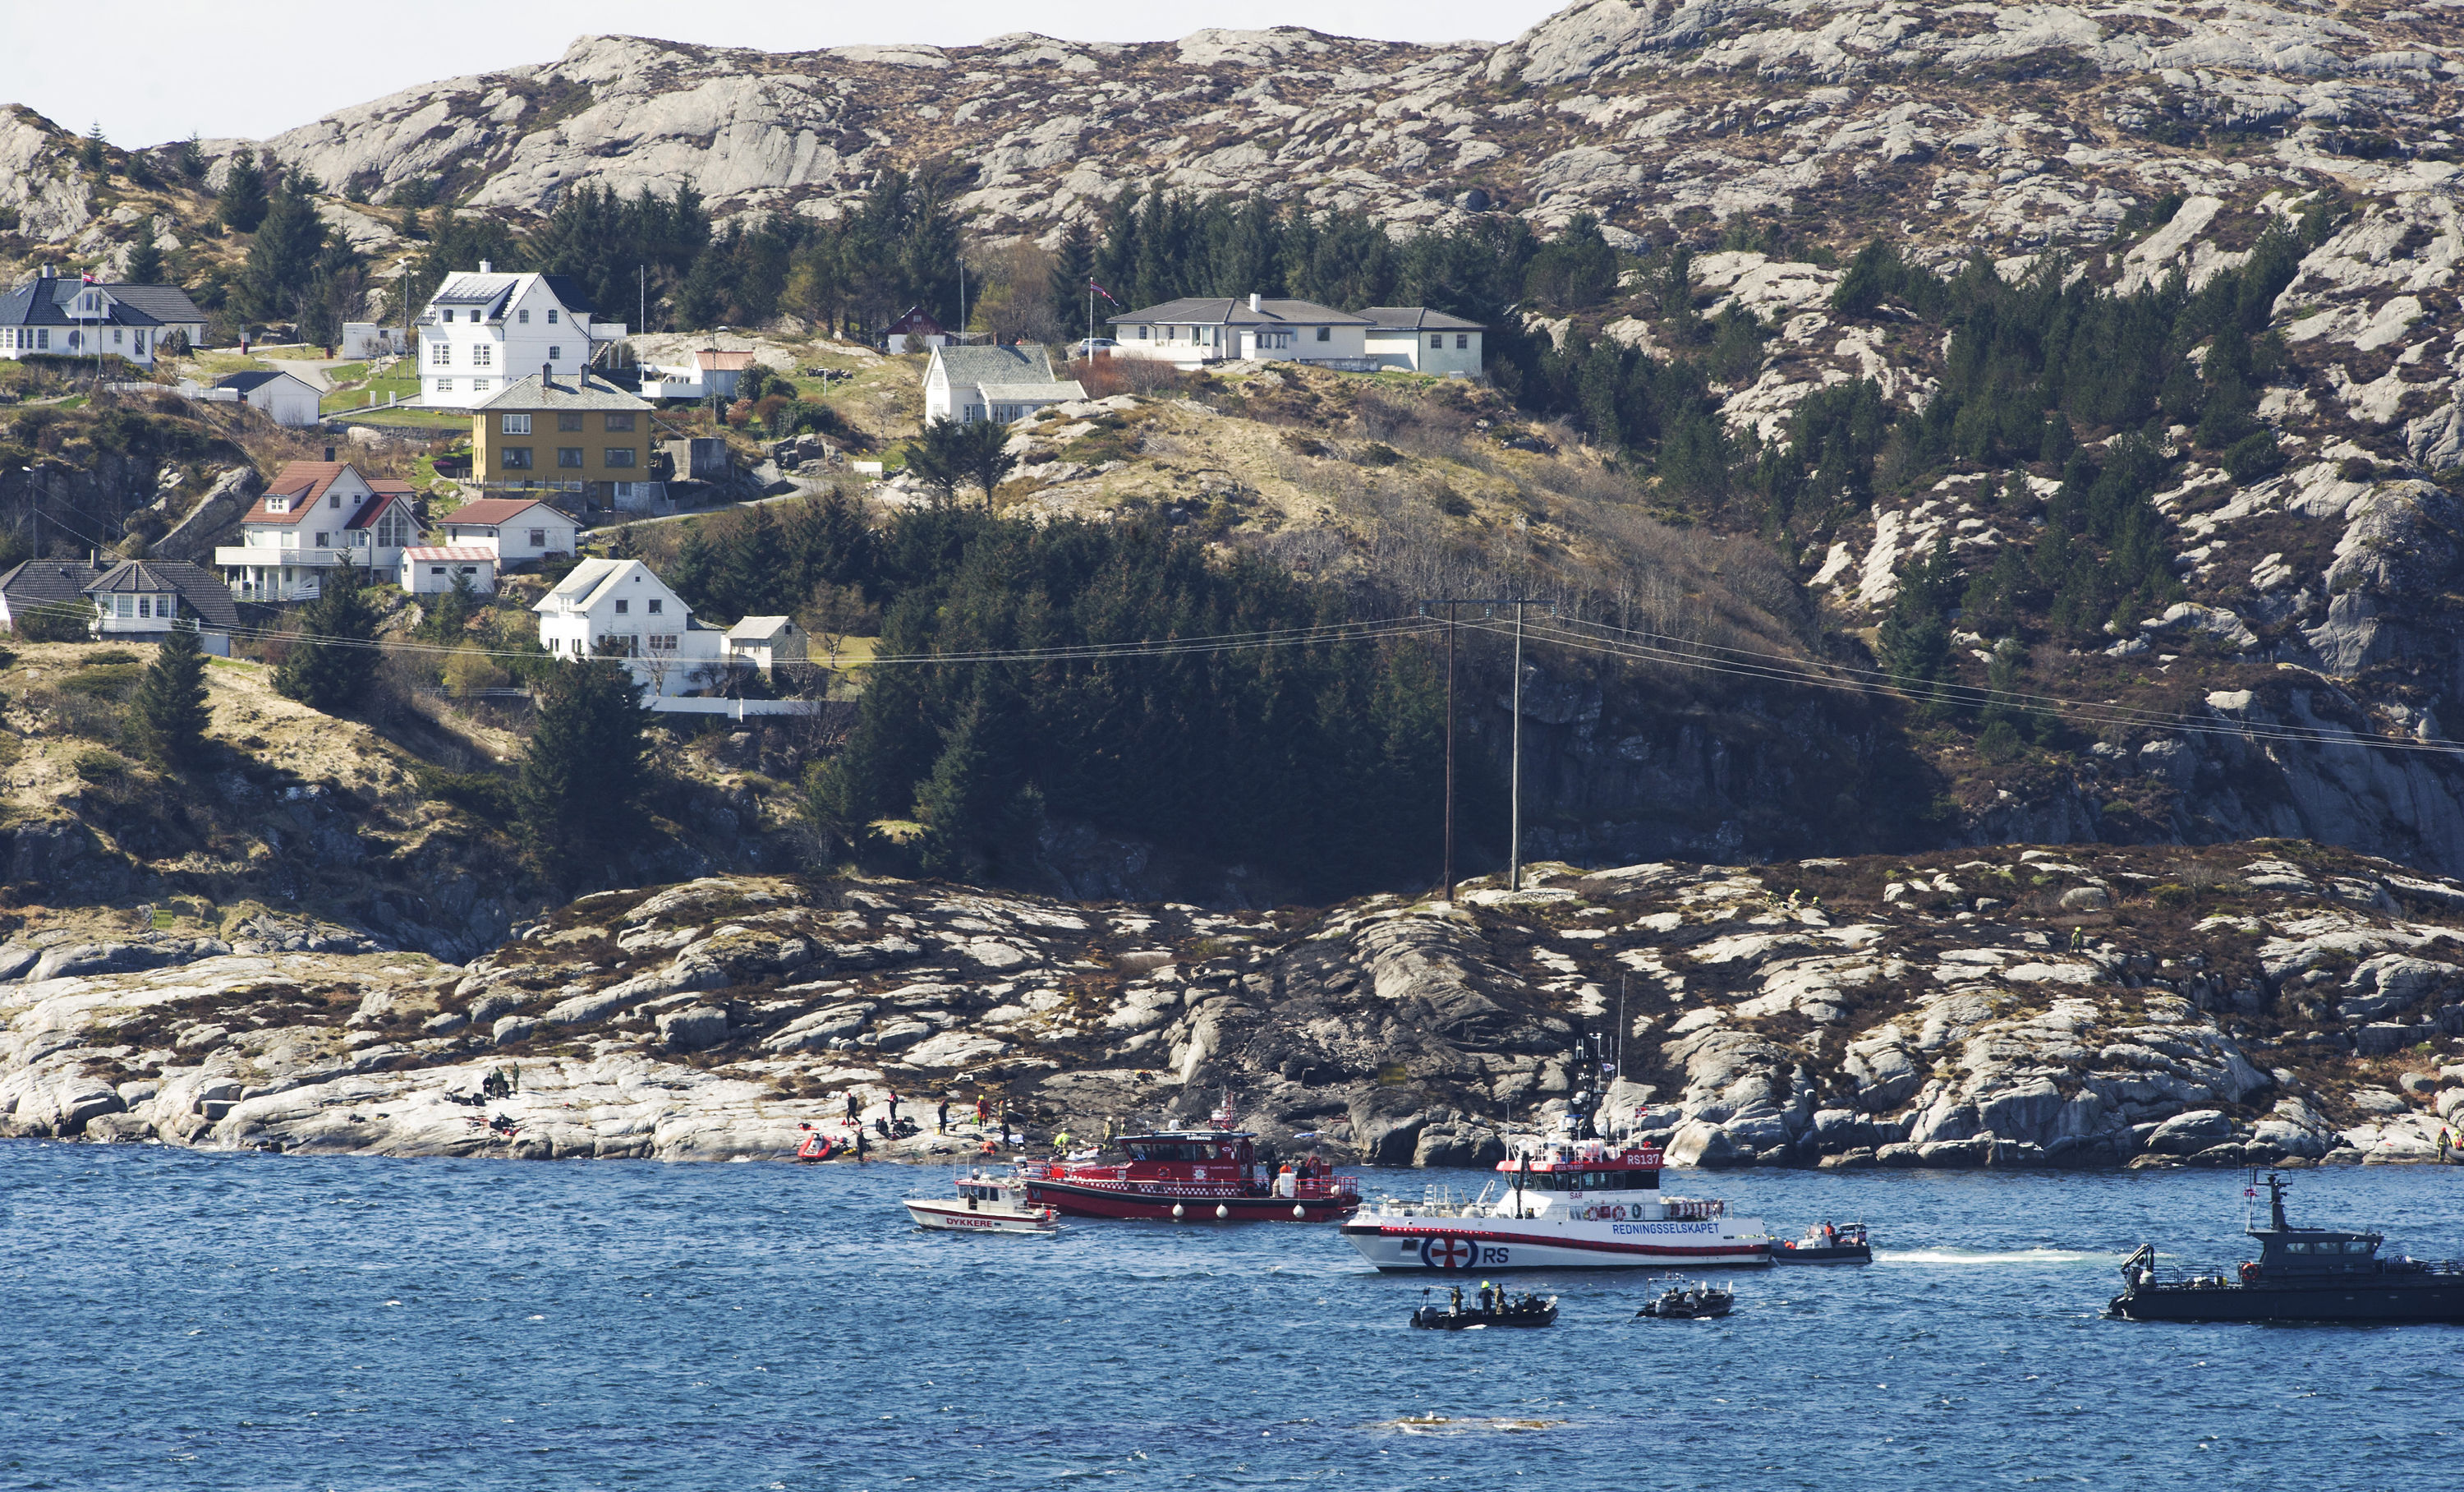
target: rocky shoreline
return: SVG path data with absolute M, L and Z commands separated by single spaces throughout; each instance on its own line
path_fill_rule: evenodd
M 1269 1149 L 1393 1167 L 1482 1165 L 1581 1102 L 1604 1129 L 1648 1134 L 1681 1166 L 2093 1168 L 2431 1162 L 2464 1101 L 2464 886 L 2345 853 L 2274 841 L 2206 849 L 1994 849 L 1755 866 L 1534 867 L 1520 894 L 1475 882 L 1452 903 L 1377 896 L 1323 912 L 1220 913 L 1185 905 L 1083 903 L 924 883 L 735 876 L 583 898 L 463 967 L 385 947 L 363 932 L 264 915 L 219 937 L 133 911 L 32 916 L 0 953 L 0 1133 L 319 1153 L 690 1160 L 786 1159 L 808 1130 L 844 1135 L 848 1105 L 886 1125 L 892 1091 L 920 1134 L 871 1140 L 874 1157 L 926 1162 L 976 1153 L 975 1099 L 1007 1104 L 1024 1143 L 1202 1118 L 1225 1091 Z M 1625 1068 L 1596 1093 L 1583 1053 L 1617 1057 Z M 956 1133 L 935 1133 L 935 1103 L 948 1097 Z

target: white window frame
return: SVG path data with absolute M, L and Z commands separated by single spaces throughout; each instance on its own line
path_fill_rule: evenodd
M 527 413 L 508 413 L 501 415 L 500 434 L 526 435 L 532 434 L 532 416 Z

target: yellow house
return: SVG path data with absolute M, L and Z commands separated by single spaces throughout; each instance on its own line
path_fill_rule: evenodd
M 649 404 L 632 393 L 583 373 L 558 377 L 537 374 L 522 378 L 477 408 L 473 415 L 473 479 L 491 493 L 567 494 L 583 507 L 639 507 L 660 494 L 649 469 L 654 434 Z

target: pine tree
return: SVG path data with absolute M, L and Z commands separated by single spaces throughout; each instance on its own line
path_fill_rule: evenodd
M 136 237 L 132 245 L 124 275 L 125 281 L 134 284 L 155 284 L 161 282 L 164 270 L 164 257 L 157 242 L 151 213 L 140 218 Z
M 86 171 L 104 175 L 107 167 L 106 141 L 99 122 L 96 122 L 81 142 L 80 164 Z
M 191 766 L 203 758 L 209 716 L 205 679 L 207 665 L 196 623 L 184 617 L 172 628 L 142 679 L 132 699 L 131 726 L 140 747 L 149 759 L 170 769 Z
M 202 181 L 208 170 L 208 164 L 201 147 L 199 137 L 194 131 L 179 147 L 174 158 L 174 167 L 183 179 L 192 186 Z
M 285 179 L 261 218 L 242 270 L 242 301 L 252 315 L 266 320 L 300 316 L 313 293 L 320 253 L 326 246 L 326 230 L 304 181 L 295 175 Z
M 371 646 L 377 618 L 358 568 L 343 564 L 326 570 L 319 597 L 301 609 L 300 632 L 275 674 L 275 686 L 280 694 L 327 714 L 349 708 L 363 697 L 372 677 L 375 654 Z
M 549 874 L 561 880 L 604 870 L 608 860 L 638 844 L 649 829 L 643 805 L 649 784 L 646 729 L 651 714 L 638 701 L 638 686 L 625 666 L 610 659 L 565 661 L 549 670 L 539 692 L 536 725 L 521 763 L 517 798 L 519 821 L 530 849 Z
M 217 197 L 217 215 L 225 227 L 237 233 L 253 233 L 264 221 L 270 207 L 265 174 L 249 146 L 240 146 L 227 164 L 225 182 Z
M 1065 233 L 1055 252 L 1055 257 L 1049 273 L 1047 293 L 1056 319 L 1062 326 L 1076 329 L 1086 325 L 1090 296 L 1089 286 L 1094 277 L 1094 242 L 1084 223 L 1073 223 Z

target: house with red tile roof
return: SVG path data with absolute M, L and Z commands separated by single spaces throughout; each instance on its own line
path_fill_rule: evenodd
M 232 594 L 241 601 L 300 602 L 319 595 L 325 575 L 343 564 L 373 573 L 398 572 L 402 549 L 421 542 L 414 494 L 407 482 L 363 475 L 352 463 L 329 460 L 288 462 L 241 520 L 241 545 L 216 546 L 213 563 L 224 570 Z

